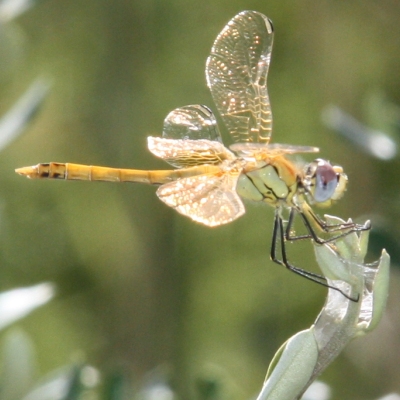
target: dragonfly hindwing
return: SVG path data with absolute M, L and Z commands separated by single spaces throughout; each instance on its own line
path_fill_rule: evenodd
M 245 213 L 245 209 L 243 204 L 235 189 L 239 174 L 225 174 L 212 176 L 205 174 L 181 179 L 177 181 L 162 185 L 157 191 L 158 197 L 169 206 L 174 208 L 180 213 L 208 226 L 216 226 L 228 223 L 236 219 Z
M 189 105 L 178 108 L 175 109 L 168 114 L 164 121 L 162 137 L 168 139 L 181 139 L 183 140 L 190 139 L 194 140 L 203 139 L 222 142 L 222 140 L 215 117 L 212 111 L 206 106 L 196 104 L 198 105 Z
M 223 144 L 217 141 L 205 140 L 193 140 L 187 139 L 183 140 L 154 137 L 148 137 L 148 148 L 154 155 L 161 158 L 166 161 L 171 165 L 178 168 L 196 166 L 207 164 L 219 164 L 226 160 L 231 160 L 235 159 L 235 155 L 226 148 L 225 148 Z

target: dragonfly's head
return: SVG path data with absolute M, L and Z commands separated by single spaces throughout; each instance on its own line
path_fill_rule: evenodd
M 317 159 L 304 167 L 303 186 L 312 203 L 316 204 L 323 207 L 330 206 L 333 201 L 339 199 L 343 194 L 346 189 L 347 181 L 347 177 L 341 166 L 332 166 L 328 161 L 321 159 Z

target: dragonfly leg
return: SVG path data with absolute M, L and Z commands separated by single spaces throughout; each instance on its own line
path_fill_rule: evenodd
M 351 233 L 365 230 L 369 230 L 371 226 L 369 221 L 362 225 L 351 222 L 340 224 L 328 224 L 314 213 L 310 208 L 305 211 L 292 207 L 290 213 L 285 232 L 285 240 L 292 241 L 310 238 L 314 240 L 318 244 L 325 244 L 334 241 Z M 301 217 L 303 222 L 309 234 L 299 235 L 293 235 L 291 231 L 293 226 L 295 215 L 298 213 Z M 327 239 L 319 238 L 308 217 L 309 215 L 320 230 L 326 233 L 339 233 Z
M 294 221 L 296 215 L 299 211 L 293 207 L 290 210 L 289 218 L 286 226 L 285 233 L 285 239 L 289 241 L 293 241 L 305 239 L 310 239 L 314 238 L 312 234 L 308 233 L 308 234 L 297 235 L 293 235 L 292 232 Z
M 282 218 L 280 214 L 280 210 L 276 208 L 273 231 L 272 240 L 271 253 L 270 253 L 272 261 L 280 265 L 284 266 L 289 270 L 309 280 L 331 289 L 335 290 L 339 292 L 345 297 L 351 301 L 358 302 L 359 296 L 357 298 L 353 298 L 348 295 L 338 288 L 328 284 L 325 277 L 315 273 L 296 267 L 289 262 L 287 257 L 286 248 L 287 232 L 284 230 Z M 277 256 L 277 251 L 278 241 L 280 241 L 280 246 L 281 260 Z M 305 235 L 301 238 L 311 237 L 311 235 Z

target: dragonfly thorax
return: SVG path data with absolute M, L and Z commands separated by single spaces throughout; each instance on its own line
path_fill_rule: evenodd
M 289 203 L 297 190 L 298 182 L 297 176 L 291 174 L 287 176 L 284 175 L 278 166 L 270 163 L 265 163 L 259 167 L 249 171 L 244 170 L 239 177 L 236 188 L 237 193 L 243 198 L 255 201 L 262 201 L 274 206 L 275 206 L 282 202 Z

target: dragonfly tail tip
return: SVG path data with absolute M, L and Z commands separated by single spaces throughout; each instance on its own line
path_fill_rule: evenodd
M 35 166 L 31 166 L 29 167 L 24 167 L 15 169 L 15 171 L 16 173 L 31 179 L 31 178 L 35 178 L 37 175 L 37 167 Z

